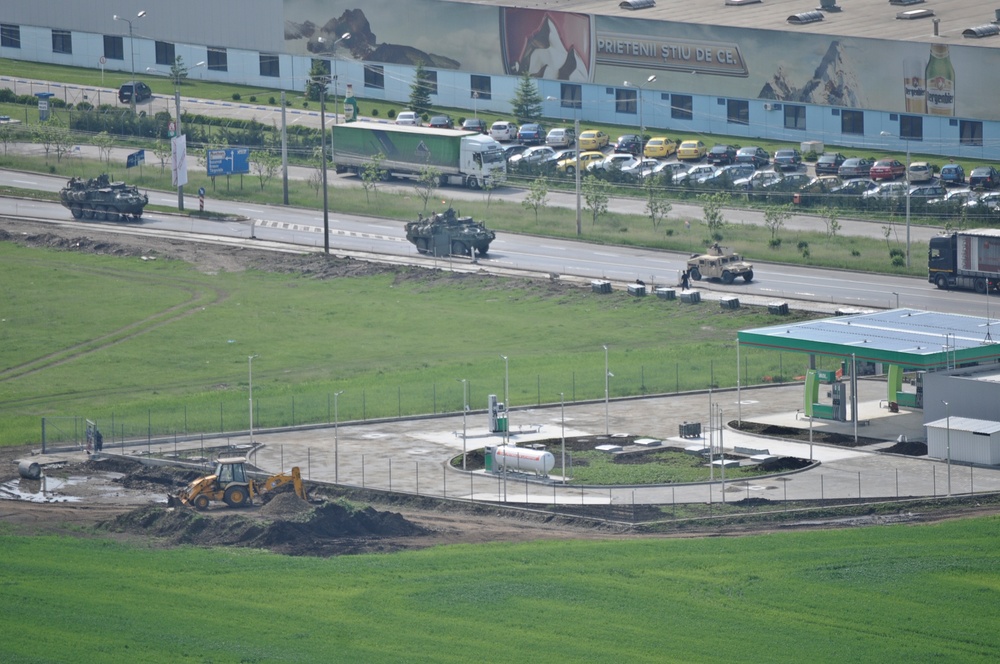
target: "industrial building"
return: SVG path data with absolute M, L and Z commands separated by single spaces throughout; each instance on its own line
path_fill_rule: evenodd
M 83 4 L 51 0 L 8 0 L 0 11 L 0 57 L 144 74 L 148 68 L 168 68 L 179 55 L 191 69 L 189 76 L 276 90 L 302 90 L 315 60 L 327 61 L 338 95 L 350 84 L 357 98 L 407 102 L 416 64 L 424 65 L 434 105 L 507 113 L 522 73 L 536 77 L 546 117 L 623 125 L 680 137 L 710 134 L 781 140 L 821 149 L 832 146 L 908 151 L 959 158 L 993 160 L 1000 156 L 1000 108 L 994 102 L 1000 79 L 1000 11 L 965 0 L 714 0 L 694 3 L 684 0 L 557 0 L 518 6 L 493 0 L 366 0 L 174 0 L 168 7 L 140 0 L 92 0 Z

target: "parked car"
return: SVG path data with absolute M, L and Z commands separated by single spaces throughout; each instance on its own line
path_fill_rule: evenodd
M 615 152 L 629 153 L 637 157 L 643 150 L 643 142 L 640 136 L 631 134 L 619 136 L 614 147 Z
M 965 183 L 965 174 L 964 167 L 959 164 L 954 163 L 950 163 L 941 167 L 939 177 L 946 185 L 961 185 Z
M 599 161 L 603 161 L 606 157 L 603 152 L 597 151 L 588 151 L 579 153 L 579 162 L 582 170 L 586 170 L 589 164 Z M 577 160 L 575 157 L 558 161 L 555 168 L 558 173 L 564 173 L 568 175 L 575 175 Z
M 845 160 L 838 170 L 837 174 L 843 179 L 864 178 L 868 178 L 873 163 L 871 159 L 853 157 Z
M 908 186 L 905 182 L 898 182 L 891 181 L 878 184 L 873 188 L 863 193 L 861 198 L 871 200 L 883 200 L 905 196 Z
M 927 205 L 934 207 L 958 208 L 967 204 L 971 201 L 979 198 L 977 194 L 968 189 L 957 189 L 949 192 L 942 197 L 927 201 Z
M 768 182 L 763 185 L 764 189 L 775 191 L 798 191 L 810 183 L 813 178 L 807 173 L 802 172 L 798 173 L 793 173 L 783 174 L 779 179 Z
M 907 180 L 912 183 L 923 182 L 929 182 L 934 180 L 934 171 L 930 164 L 926 162 L 912 162 L 907 169 Z
M 542 125 L 535 123 L 531 123 L 521 126 L 518 131 L 517 140 L 525 145 L 540 145 L 545 143 L 546 131 Z
M 418 113 L 413 111 L 401 111 L 396 117 L 395 124 L 400 125 L 408 125 L 419 126 L 421 123 L 420 117 Z
M 658 159 L 646 157 L 647 158 L 637 159 L 627 166 L 622 168 L 622 172 L 641 178 L 652 172 L 654 168 L 661 163 Z
M 663 158 L 668 157 L 677 151 L 677 142 L 673 139 L 666 137 L 651 137 L 643 149 L 643 156 L 650 158 Z
M 505 142 L 516 140 L 518 135 L 518 126 L 512 123 L 505 121 L 496 121 L 491 125 L 489 135 L 495 140 Z
M 587 130 L 582 131 L 578 139 L 580 149 L 585 150 L 600 150 L 610 144 L 610 139 L 608 135 L 602 131 L 594 130 Z
M 507 161 L 512 167 L 526 165 L 540 165 L 546 160 L 553 156 L 556 152 L 551 146 L 539 145 L 530 147 L 519 154 L 513 156 Z
M 756 171 L 747 177 L 738 179 L 733 182 L 734 189 L 748 191 L 758 189 L 771 182 L 782 180 L 782 174 L 774 171 L 765 171 Z
M 549 131 L 546 137 L 546 144 L 554 147 L 559 146 L 568 146 L 573 145 L 576 141 L 575 130 L 571 128 L 554 128 Z
M 822 194 L 829 193 L 836 188 L 841 186 L 844 182 L 837 175 L 820 175 L 811 179 L 809 182 L 802 186 L 800 192 L 811 194 Z
M 867 178 L 856 178 L 854 179 L 848 179 L 844 180 L 842 185 L 834 188 L 830 191 L 831 194 L 847 196 L 860 196 L 864 193 L 878 186 L 875 182 Z
M 135 93 L 135 103 L 140 103 L 152 97 L 152 92 L 148 85 L 140 81 L 135 81 L 133 86 L 133 82 L 126 83 L 120 86 L 118 94 L 119 101 L 124 104 L 128 104 L 132 103 L 133 89 Z
M 454 122 L 449 116 L 445 115 L 431 116 L 428 126 L 433 128 L 448 129 L 454 129 Z
M 613 153 L 602 160 L 591 162 L 587 167 L 588 171 L 619 169 L 625 168 L 633 163 L 639 161 L 633 155 L 625 153 Z
M 966 202 L 966 207 L 974 211 L 980 211 L 992 210 L 994 211 L 1000 209 L 1000 192 L 989 192 L 984 194 L 972 197 L 967 204 Z
M 677 158 L 681 160 L 699 161 L 706 156 L 707 148 L 703 142 L 699 140 L 684 140 L 677 149 Z
M 554 168 L 558 162 L 565 160 L 575 160 L 577 149 L 562 149 L 556 151 L 542 162 L 544 167 L 550 167 Z
M 710 164 L 699 164 L 688 168 L 685 172 L 674 175 L 674 183 L 681 183 L 689 181 L 693 183 L 704 177 L 709 176 L 715 172 L 719 168 Z
M 509 162 L 512 157 L 519 155 L 530 148 L 528 146 L 517 143 L 514 143 L 503 147 L 505 159 Z
M 929 184 L 923 184 L 915 186 L 911 186 L 909 190 L 909 196 L 913 199 L 921 199 L 925 201 L 933 199 L 943 198 L 947 195 L 947 191 L 942 184 L 934 183 Z
M 840 153 L 824 153 L 818 157 L 815 167 L 815 171 L 817 175 L 837 175 L 840 167 L 847 158 Z
M 969 185 L 970 189 L 991 189 L 995 188 L 1000 180 L 1000 173 L 992 166 L 977 166 L 969 175 Z
M 672 182 L 676 182 L 679 175 L 686 172 L 689 168 L 689 166 L 682 162 L 670 162 L 662 161 L 653 169 L 652 174 L 657 175 L 664 175 L 668 173 L 670 174 Z
M 463 121 L 462 126 L 462 130 L 474 131 L 485 135 L 489 133 L 489 128 L 484 120 L 477 118 L 469 118 Z
M 701 185 L 715 185 L 730 184 L 738 180 L 750 177 L 753 173 L 755 169 L 752 163 L 745 162 L 743 163 L 737 162 L 737 163 L 724 166 L 717 169 L 711 174 L 698 179 L 697 183 Z
M 718 166 L 730 164 L 735 162 L 737 149 L 731 145 L 717 144 L 710 149 L 707 154 L 707 160 L 711 163 Z
M 799 151 L 795 149 L 783 149 L 775 151 L 774 162 L 775 168 L 781 170 L 797 170 L 801 167 L 802 161 L 801 155 Z
M 883 158 L 876 161 L 869 170 L 869 177 L 873 180 L 893 180 L 906 174 L 906 166 L 897 159 L 887 158 Z
M 752 164 L 754 168 L 759 168 L 770 163 L 770 157 L 768 153 L 760 147 L 752 146 L 749 146 L 738 149 L 736 156 L 736 163 L 748 163 Z

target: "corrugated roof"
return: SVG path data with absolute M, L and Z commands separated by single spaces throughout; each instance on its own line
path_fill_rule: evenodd
M 908 309 L 895 309 L 887 311 L 850 315 L 741 331 L 737 335 L 740 344 L 785 351 L 802 352 L 845 358 L 855 357 L 859 361 L 886 362 L 919 369 L 938 369 L 965 363 L 1000 361 L 1000 320 Z
M 990 435 L 1000 432 L 1000 422 L 963 417 L 954 417 L 938 419 L 932 422 L 925 423 L 925 427 L 932 428 L 947 429 L 949 428 L 954 431 L 970 432 L 976 434 Z M 948 421 L 950 418 L 950 426 Z

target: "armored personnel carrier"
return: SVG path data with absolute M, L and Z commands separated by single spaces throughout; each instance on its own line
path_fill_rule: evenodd
M 481 256 L 486 256 L 490 244 L 495 237 L 495 232 L 488 229 L 480 222 L 475 222 L 472 217 L 462 217 L 450 206 L 445 212 L 433 214 L 427 218 L 420 214 L 417 221 L 406 222 L 406 238 L 416 246 L 420 253 L 442 256 L 451 254 L 472 256 L 474 251 Z
M 107 174 L 103 174 L 95 178 L 85 180 L 76 177 L 72 178 L 60 192 L 60 200 L 62 205 L 70 210 L 75 219 L 91 219 L 99 221 L 114 221 L 140 218 L 148 201 L 148 196 L 139 192 L 137 187 L 120 182 L 111 182 Z
M 718 279 L 727 284 L 731 284 L 738 277 L 742 277 L 747 283 L 753 279 L 753 265 L 743 260 L 741 256 L 728 248 L 720 247 L 717 243 L 709 247 L 707 254 L 693 254 L 687 262 L 688 273 L 691 279 L 697 281 L 703 279 Z

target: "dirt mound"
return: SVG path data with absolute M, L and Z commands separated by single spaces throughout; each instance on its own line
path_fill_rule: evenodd
M 267 549 L 281 554 L 326 556 L 342 554 L 397 550 L 406 546 L 393 539 L 420 536 L 429 533 L 397 513 L 380 512 L 370 507 L 358 508 L 335 502 L 327 502 L 313 508 L 292 493 L 279 494 L 267 505 L 253 512 L 202 513 L 186 508 L 172 509 L 153 505 L 137 509 L 100 524 L 101 528 L 112 532 L 161 538 L 172 544 L 191 544 L 205 546 L 241 546 Z
M 920 442 L 899 442 L 890 447 L 883 449 L 883 452 L 899 454 L 911 456 L 926 456 L 928 453 L 928 447 L 926 443 Z
M 761 435 L 793 440 L 808 441 L 810 433 L 808 428 L 804 429 L 746 421 L 741 422 L 731 421 L 728 426 L 737 430 Z M 845 447 L 857 447 L 886 442 L 882 439 L 860 437 L 855 441 L 854 436 L 829 432 L 813 431 L 813 442 L 835 445 Z

